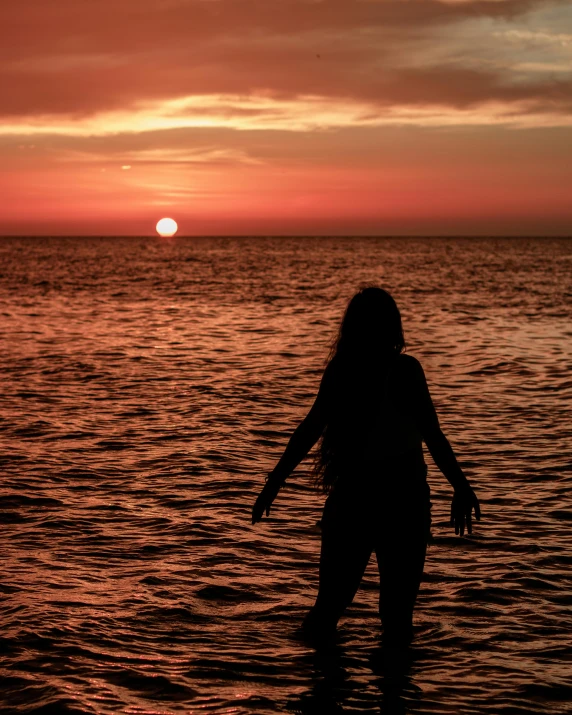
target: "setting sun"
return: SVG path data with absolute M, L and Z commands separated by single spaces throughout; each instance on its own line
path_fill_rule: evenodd
M 163 218 L 157 222 L 156 229 L 158 234 L 163 237 L 170 237 L 174 235 L 178 230 L 178 226 L 176 222 L 171 218 Z

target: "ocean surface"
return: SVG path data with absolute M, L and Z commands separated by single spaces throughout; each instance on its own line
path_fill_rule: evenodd
M 572 239 L 5 238 L 0 240 L 0 708 L 3 712 L 43 714 L 302 713 L 556 714 L 570 712 L 572 697 Z M 269 519 L 253 527 L 249 521 L 253 501 L 295 427 L 310 406 L 345 305 L 357 288 L 372 281 L 392 292 L 402 311 L 408 351 L 422 362 L 444 429 L 480 498 L 483 516 L 471 537 L 456 537 L 447 522 L 451 489 L 427 455 L 433 504 L 433 535 L 416 612 L 414 644 L 406 664 L 388 664 L 380 651 L 376 570 L 373 558 L 335 647 L 316 652 L 301 641 L 296 629 L 316 594 L 322 496 L 313 489 L 305 461 L 278 497 Z

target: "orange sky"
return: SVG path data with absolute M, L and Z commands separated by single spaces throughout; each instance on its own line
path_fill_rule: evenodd
M 0 234 L 151 234 L 159 217 L 174 216 L 183 234 L 561 234 L 572 235 L 572 2 L 549 0 L 53 0 L 20 0 L 0 5 L 3 40 L 0 46 Z

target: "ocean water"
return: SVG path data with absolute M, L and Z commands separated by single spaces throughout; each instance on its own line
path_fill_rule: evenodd
M 0 597 L 0 700 L 2 712 L 48 714 L 85 713 L 430 713 L 553 714 L 571 711 L 572 560 L 572 239 L 423 239 L 9 238 L 0 240 Z M 444 428 L 480 498 L 483 516 L 472 537 L 456 538 L 447 521 L 451 489 L 427 456 L 433 503 L 433 535 L 416 612 L 414 646 L 404 667 L 389 667 L 380 655 L 376 572 L 373 558 L 356 599 L 342 622 L 338 646 L 315 653 L 295 632 L 316 593 L 321 497 L 311 486 L 308 463 L 301 464 L 277 499 L 270 518 L 253 527 L 249 515 L 256 494 L 312 400 L 346 302 L 362 283 L 377 282 L 392 292 L 402 311 L 409 352 L 421 360 Z

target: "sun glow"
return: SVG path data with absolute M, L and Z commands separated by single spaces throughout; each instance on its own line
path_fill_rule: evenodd
M 157 233 L 162 237 L 169 237 L 174 236 L 178 229 L 178 224 L 171 218 L 163 218 L 159 220 L 156 226 Z

